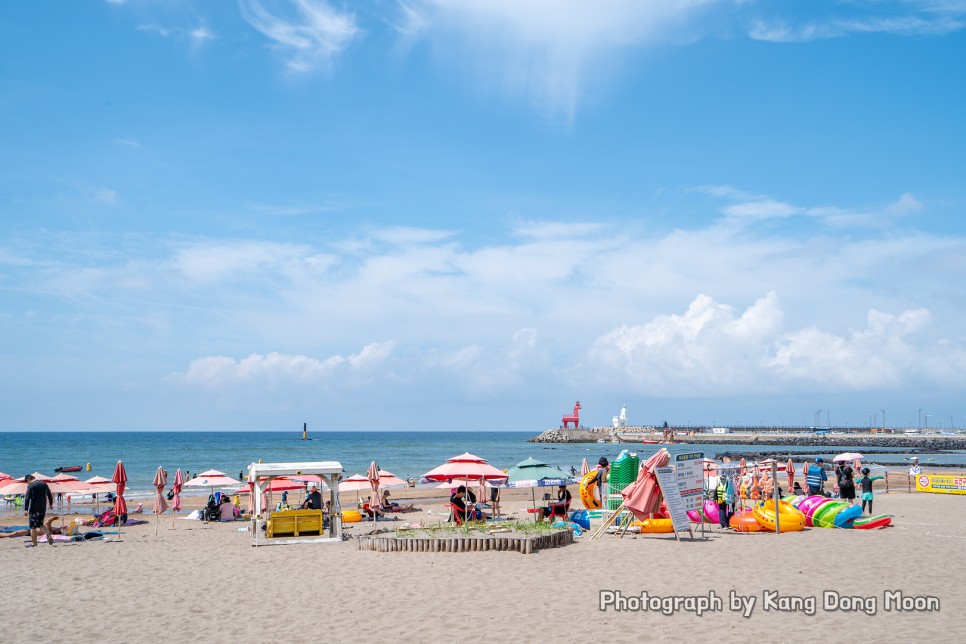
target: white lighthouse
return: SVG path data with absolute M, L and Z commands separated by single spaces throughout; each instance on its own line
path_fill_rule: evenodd
M 622 429 L 626 427 L 627 421 L 627 408 L 625 403 L 622 407 L 619 416 L 615 416 L 612 418 L 613 428 L 616 429 Z

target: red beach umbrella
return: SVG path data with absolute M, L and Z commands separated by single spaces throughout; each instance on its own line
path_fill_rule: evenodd
M 172 527 L 174 527 L 175 514 L 181 510 L 182 506 L 182 502 L 180 496 L 181 489 L 184 484 L 184 476 L 181 469 L 178 468 L 172 484 L 172 489 L 173 495 L 171 508 L 172 510 Z
M 117 524 L 117 531 L 120 541 L 121 531 L 121 516 L 127 514 L 127 507 L 123 495 L 128 478 L 122 461 L 118 461 L 111 480 L 116 486 L 116 496 L 114 508 Z
M 581 478 L 585 477 L 586 475 L 590 473 L 590 468 L 586 458 L 583 459 L 581 466 L 580 475 L 581 473 Z
M 167 474 L 160 465 L 153 480 L 153 484 L 156 490 L 153 512 L 156 516 L 156 536 L 158 535 L 160 515 L 167 510 L 168 506 L 163 494 L 164 488 L 167 483 Z
M 792 461 L 793 460 L 789 458 L 786 464 L 786 469 L 788 480 L 788 494 L 792 494 L 792 492 L 794 485 L 795 473 L 794 466 Z
M 621 494 L 624 499 L 624 507 L 630 511 L 638 518 L 642 520 L 659 509 L 662 497 L 654 470 L 658 467 L 665 467 L 670 461 L 670 453 L 663 448 L 648 459 L 641 467 L 637 480 L 622 491 Z
M 489 464 L 486 460 L 468 453 L 448 459 L 447 462 L 423 475 L 426 479 L 434 481 L 446 481 L 455 479 L 462 480 L 477 480 L 481 479 L 492 480 L 501 480 L 507 478 L 507 474 Z

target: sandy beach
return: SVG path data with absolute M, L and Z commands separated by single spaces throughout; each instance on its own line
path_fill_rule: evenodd
M 0 539 L 0 568 L 7 591 L 3 601 L 4 641 L 25 642 L 48 636 L 82 642 L 151 639 L 221 642 L 275 641 L 302 642 L 333 638 L 343 641 L 511 640 L 542 641 L 578 636 L 621 641 L 694 637 L 743 642 L 751 638 L 785 641 L 868 639 L 875 641 L 954 641 L 966 633 L 960 582 L 966 570 L 962 549 L 966 533 L 965 498 L 955 496 L 895 493 L 877 495 L 876 513 L 894 514 L 894 527 L 873 531 L 816 529 L 783 535 L 722 533 L 713 527 L 704 540 L 676 542 L 670 535 L 606 536 L 591 542 L 586 534 L 577 543 L 528 555 L 507 552 L 441 553 L 380 553 L 358 550 L 352 538 L 340 544 L 301 544 L 251 548 L 247 523 L 209 524 L 163 517 L 159 536 L 153 522 L 125 529 L 122 542 L 93 542 L 24 548 L 23 538 Z M 599 611 L 601 591 L 618 591 L 626 597 L 720 597 L 722 606 L 698 616 L 682 607 L 668 616 L 655 611 Z M 897 611 L 895 593 L 938 598 L 939 611 Z M 399 515 L 402 522 L 438 521 L 442 498 L 415 500 L 421 511 Z M 825 591 L 863 598 L 859 611 L 832 611 L 824 604 Z M 815 598 L 814 613 L 780 611 L 783 597 Z M 528 499 L 519 494 L 503 502 L 511 516 L 524 517 Z M 731 592 L 756 601 L 748 611 L 731 607 Z M 396 491 L 396 497 L 435 495 L 436 490 Z M 367 533 L 372 524 L 353 524 L 349 535 Z M 393 527 L 391 522 L 378 522 L 377 528 Z

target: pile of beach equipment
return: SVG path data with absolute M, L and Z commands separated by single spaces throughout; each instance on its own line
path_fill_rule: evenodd
M 779 531 L 784 532 L 800 531 L 810 527 L 868 530 L 889 526 L 892 520 L 891 515 L 864 516 L 861 506 L 820 495 L 788 495 L 777 501 L 770 497 L 774 483 L 765 473 L 760 481 L 755 475 L 753 486 L 742 484 L 737 505 L 728 523 L 732 529 L 741 532 Z M 612 462 L 603 500 L 598 498 L 594 488 L 598 480 L 595 472 L 585 472 L 580 488 L 581 499 L 587 510 L 573 513 L 571 520 L 580 520 L 585 529 L 589 527 L 586 521 L 624 510 L 622 492 L 638 480 L 641 473 L 641 459 L 635 454 L 625 450 Z M 660 507 L 646 518 L 629 524 L 643 532 L 673 532 L 673 527 L 663 504 L 659 499 Z M 720 525 L 719 506 L 712 498 L 704 499 L 702 509 L 688 511 L 690 522 Z M 794 466 L 790 460 L 780 467 L 789 473 L 789 487 L 794 475 Z M 741 463 L 733 466 L 746 470 L 743 458 Z M 709 459 L 705 459 L 712 469 L 718 466 Z M 611 515 L 610 524 L 617 517 Z

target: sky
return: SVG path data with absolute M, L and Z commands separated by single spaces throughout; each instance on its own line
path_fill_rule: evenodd
M 799 425 L 966 427 L 966 0 L 599 0 L 378 0 L 347 2 L 318 0 L 3 2 L 0 14 L 0 430 L 300 430 L 304 421 L 315 430 L 544 430 L 581 400 L 583 425 L 606 425 L 626 403 L 630 424 Z

